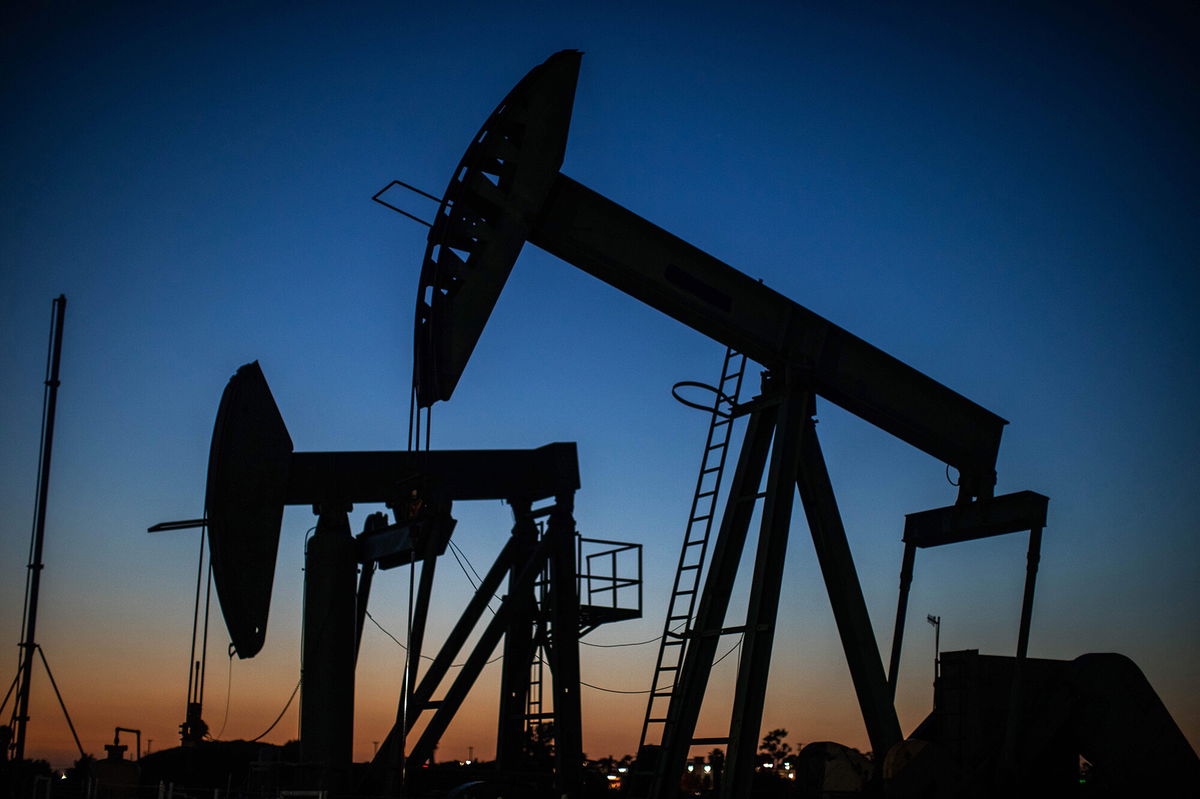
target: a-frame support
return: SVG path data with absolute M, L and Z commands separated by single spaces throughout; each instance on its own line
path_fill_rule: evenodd
M 565 796 L 579 785 L 582 756 L 582 714 L 578 688 L 580 684 L 579 635 L 579 599 L 576 587 L 575 536 L 572 495 L 559 495 L 551 508 L 544 537 L 539 545 L 535 515 L 528 502 L 511 502 L 516 520 L 513 531 L 514 563 L 533 563 L 535 553 L 544 552 L 537 560 L 549 577 L 549 591 L 545 607 L 539 608 L 534 590 L 540 570 L 527 580 L 513 568 L 505 603 L 513 606 L 505 635 L 497 748 L 497 768 L 502 772 L 520 769 L 527 728 L 527 703 L 530 686 L 530 667 L 537 652 L 536 629 L 550 625 L 546 651 L 553 682 L 553 712 L 535 720 L 538 724 L 553 719 L 554 729 L 556 779 Z
M 768 375 L 762 395 L 742 408 L 750 416 L 696 618 L 664 729 L 661 756 L 650 793 L 653 799 L 673 798 L 691 745 L 727 743 L 727 764 L 719 795 L 725 799 L 748 795 L 762 716 L 794 498 L 792 484 L 798 487 L 873 750 L 883 753 L 902 737 L 860 586 L 815 431 L 813 390 L 794 374 L 781 381 Z M 720 636 L 733 633 L 744 634 L 733 709 L 727 739 L 693 737 Z M 726 628 L 724 624 L 756 499 L 765 498 L 745 625 Z M 769 455 L 770 463 L 765 491 L 758 492 Z
M 579 695 L 578 602 L 576 587 L 575 536 L 572 493 L 556 494 L 545 533 L 539 538 L 529 501 L 512 500 L 515 519 L 513 534 L 478 587 L 455 627 L 419 681 L 412 663 L 408 685 L 413 687 L 397 720 L 377 753 L 375 765 L 383 770 L 383 791 L 393 795 L 432 757 L 438 743 L 501 640 L 505 638 L 497 749 L 500 770 L 517 765 L 524 733 L 524 704 L 529 685 L 529 665 L 536 647 L 533 639 L 534 623 L 540 613 L 550 618 L 549 664 L 554 684 L 555 778 L 559 794 L 572 797 L 579 785 L 582 756 L 581 712 Z M 448 672 L 507 575 L 507 592 L 454 679 L 444 687 Z M 549 607 L 539 608 L 534 600 L 534 585 L 542 572 L 550 573 Z M 405 753 L 404 742 L 426 710 L 433 712 L 410 751 Z M 442 698 L 433 698 L 439 689 L 444 690 Z

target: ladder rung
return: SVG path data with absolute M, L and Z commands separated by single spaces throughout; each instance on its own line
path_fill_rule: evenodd
M 647 721 L 649 723 L 664 723 L 668 721 L 668 719 L 664 717 L 665 718 L 648 718 Z
M 706 521 L 712 518 L 712 514 L 702 515 L 703 516 L 693 517 L 690 521 L 693 523 L 702 521 Z
M 722 468 L 719 466 L 715 467 L 710 467 L 706 469 L 702 469 L 701 472 L 702 475 L 707 474 L 718 471 Z
M 696 494 L 696 498 L 698 499 L 714 495 L 718 492 L 715 490 L 710 490 Z
M 701 568 L 701 564 L 696 564 L 692 565 L 684 565 L 680 567 L 680 571 L 687 570 L 695 570 Z M 694 591 L 684 591 L 682 592 L 676 592 L 679 593 L 694 593 Z

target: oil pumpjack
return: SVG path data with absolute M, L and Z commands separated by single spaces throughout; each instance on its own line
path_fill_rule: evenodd
M 526 75 L 486 119 L 453 173 L 430 231 L 420 276 L 415 333 L 415 392 L 420 408 L 450 398 L 526 240 L 765 367 L 761 394 L 728 410 L 731 417 L 747 417 L 746 430 L 695 615 L 667 620 L 664 637 L 674 629 L 684 651 L 664 680 L 660 656 L 644 726 L 659 725 L 660 743 L 644 743 L 638 759 L 649 779 L 643 794 L 658 799 L 674 797 L 691 745 L 724 745 L 728 753 L 720 797 L 748 796 L 765 696 L 794 495 L 800 496 L 872 749 L 880 761 L 904 739 L 893 703 L 894 680 L 915 549 L 1022 530 L 1030 530 L 1030 548 L 1017 656 L 993 671 L 985 692 L 1000 693 L 1016 707 L 1027 666 L 1026 650 L 1046 498 L 1029 491 L 994 497 L 996 459 L 1005 420 L 886 353 L 561 173 L 582 53 L 559 51 Z M 955 504 L 909 517 L 891 678 L 885 672 L 813 422 L 819 396 L 958 470 L 960 478 Z M 958 786 L 967 793 L 1039 778 L 1045 753 L 1053 748 L 1043 735 L 1041 750 L 1019 744 L 1035 720 L 991 705 L 991 715 L 979 717 L 984 727 L 1005 729 L 1003 763 L 959 740 L 941 742 L 961 755 L 958 766 L 974 779 Z M 734 703 L 726 736 L 699 739 L 694 733 L 719 639 L 734 632 L 743 636 Z M 755 503 L 764 502 L 745 623 L 727 627 L 725 619 Z M 1197 757 L 1163 708 L 1153 746 L 1172 754 L 1162 759 L 1195 774 Z M 942 739 L 980 734 L 950 730 L 942 718 Z M 1060 764 L 1078 756 L 1069 746 L 1056 749 Z M 983 683 L 963 677 L 966 694 Z M 1050 693 L 1043 673 L 1035 688 Z
M 575 444 L 560 442 L 529 450 L 294 452 L 292 440 L 257 361 L 238 368 L 222 395 L 213 434 L 206 493 L 206 520 L 214 583 L 233 648 L 241 659 L 255 656 L 264 646 L 284 506 L 309 504 L 319 519 L 306 548 L 300 731 L 301 785 L 338 792 L 400 793 L 417 781 L 418 767 L 431 760 L 438 743 L 500 641 L 504 641 L 496 759 L 501 770 L 520 770 L 527 736 L 552 729 L 557 790 L 568 795 L 578 783 L 582 751 L 578 638 L 600 625 L 640 616 L 640 545 L 580 537 L 574 528 L 573 497 L 580 484 Z M 364 780 L 355 786 L 351 777 L 355 666 L 375 570 L 417 563 L 421 566 L 407 643 L 409 661 L 396 720 Z M 453 501 L 500 499 L 512 506 L 513 531 L 428 668 L 420 670 L 437 557 L 445 551 L 457 523 L 450 514 Z M 359 536 L 351 535 L 348 515 L 354 503 L 386 503 L 396 516 L 391 524 L 382 512 L 369 515 Z M 508 589 L 488 622 L 479 623 L 505 580 Z M 553 701 L 543 703 L 543 664 L 549 668 Z M 474 631 L 481 627 L 463 665 L 455 663 Z M 618 570 L 619 553 L 636 554 L 636 572 L 630 577 L 628 556 Z M 424 715 L 424 728 L 410 749 L 405 740 Z M 451 681 L 447 674 L 458 664 L 461 668 Z

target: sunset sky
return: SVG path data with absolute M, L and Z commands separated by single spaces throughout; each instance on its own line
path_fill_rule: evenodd
M 69 297 L 38 636 L 87 750 L 101 755 L 116 726 L 139 728 L 156 750 L 177 744 L 184 709 L 198 532 L 145 534 L 150 523 L 201 515 L 212 424 L 223 386 L 240 364 L 259 359 L 298 450 L 402 449 L 406 444 L 413 306 L 426 229 L 369 200 L 394 178 L 440 195 L 476 129 L 520 76 L 561 48 L 585 51 L 563 171 L 1008 419 L 998 462 L 999 493 L 1031 489 L 1050 497 L 1029 655 L 1067 660 L 1087 652 L 1122 652 L 1138 663 L 1194 746 L 1200 745 L 1200 429 L 1195 410 L 1200 388 L 1200 114 L 1196 11 L 1179 2 L 1131 12 L 1107 3 L 870 4 L 760 3 L 108 3 L 32 3 L 2 13 L 0 259 L 0 638 L 10 647 L 0 672 L 5 689 L 16 672 L 51 298 Z M 553 441 L 578 441 L 582 482 L 575 513 L 584 535 L 645 544 L 645 617 L 590 634 L 588 643 L 642 642 L 659 635 L 707 421 L 670 398 L 676 380 L 715 381 L 724 348 L 531 246 L 525 249 L 453 399 L 434 410 L 433 449 L 535 447 Z M 819 431 L 884 659 L 892 636 L 904 514 L 954 502 L 942 464 L 827 403 L 819 403 Z M 905 733 L 921 721 L 931 705 L 933 634 L 923 615 L 940 614 L 942 650 L 1015 651 L 1027 536 L 1017 535 L 920 553 L 897 702 Z M 806 528 L 798 512 L 789 548 L 764 728 L 786 727 L 793 743 L 827 739 L 869 748 Z M 285 515 L 267 643 L 258 658 L 231 661 L 214 599 L 204 717 L 220 738 L 252 738 L 269 726 L 298 682 L 302 542 L 315 517 L 299 506 Z M 393 719 L 403 653 L 379 628 L 367 625 L 358 674 L 355 757 L 367 759 Z M 591 757 L 635 752 L 646 699 L 584 688 L 584 748 Z M 444 740 L 438 758 L 492 757 L 499 663 L 492 665 Z M 650 682 L 656 647 L 583 648 L 583 680 L 606 689 L 642 692 Z M 512 517 L 501 503 L 460 503 L 455 541 L 481 573 L 503 545 Z M 35 680 L 28 754 L 67 766 L 75 756 L 66 725 L 41 670 Z M 430 643 L 439 644 L 471 587 L 451 559 L 440 565 Z M 370 612 L 393 634 L 403 634 L 408 578 L 396 570 L 377 577 Z M 723 735 L 736 657 L 718 665 L 697 735 Z M 295 704 L 265 741 L 297 737 Z M 430 218 L 434 207 L 414 197 L 407 207 Z M 356 506 L 351 526 L 376 509 Z

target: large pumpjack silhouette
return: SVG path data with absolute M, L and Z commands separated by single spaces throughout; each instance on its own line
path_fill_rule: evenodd
M 725 745 L 728 761 L 719 794 L 727 799 L 748 796 L 756 755 L 794 496 L 801 499 L 872 749 L 880 762 L 903 738 L 892 700 L 914 549 L 1024 530 L 1031 533 L 1017 651 L 1004 676 L 981 690 L 993 695 L 1001 682 L 1009 713 L 994 705 L 983 726 L 1003 732 L 997 752 L 960 746 L 964 791 L 1036 781 L 1046 774 L 1044 749 L 1023 747 L 1023 734 L 1034 720 L 1019 710 L 1045 689 L 1045 680 L 1026 680 L 1024 672 L 1046 498 L 1030 491 L 994 497 L 996 459 L 1005 420 L 834 324 L 561 173 L 581 57 L 578 51 L 561 51 L 533 70 L 503 99 L 471 142 L 456 169 L 432 224 L 420 276 L 415 333 L 415 394 L 422 408 L 450 398 L 526 240 L 764 366 L 762 393 L 728 412 L 749 419 L 697 610 L 684 621 L 682 658 L 665 681 L 655 674 L 645 726 L 660 725 L 660 744 L 643 746 L 638 759 L 649 778 L 645 792 L 655 799 L 674 797 L 691 746 Z M 910 516 L 890 680 L 885 672 L 813 422 L 820 396 L 959 471 L 959 491 L 954 505 Z M 695 729 L 719 638 L 732 633 L 743 635 L 735 695 L 727 735 L 697 738 Z M 755 504 L 764 502 L 745 623 L 726 626 L 726 615 Z M 1148 747 L 1196 772 L 1196 757 L 1163 708 Z M 935 726 L 947 749 L 983 735 L 943 718 Z M 1072 745 L 1055 748 L 1057 776 L 1078 756 Z
M 287 505 L 311 505 L 319 520 L 306 548 L 300 734 L 303 782 L 337 792 L 400 793 L 430 758 L 502 638 L 503 648 L 497 760 L 505 769 L 520 770 L 527 736 L 538 729 L 553 730 L 556 781 L 564 792 L 578 784 L 582 750 L 578 638 L 599 625 L 640 616 L 640 545 L 581 538 L 575 531 L 573 497 L 580 484 L 575 444 L 560 442 L 529 450 L 297 452 L 257 362 L 241 367 L 226 386 L 217 415 L 209 461 L 206 514 L 214 582 L 233 647 L 241 658 L 254 657 L 265 642 L 283 509 Z M 407 646 L 409 663 L 396 720 L 365 779 L 351 781 L 355 666 L 375 570 L 415 563 L 421 565 Z M 510 536 L 431 662 L 421 669 L 436 564 L 457 524 L 450 514 L 452 502 L 501 498 L 512 507 L 514 523 Z M 395 514 L 391 524 L 383 512 L 368 516 L 361 535 L 352 536 L 348 515 L 354 503 L 385 503 Z M 618 570 L 618 556 L 635 550 L 636 576 Z M 552 703 L 542 703 L 542 665 L 550 670 Z M 486 623 L 480 624 L 502 586 L 504 595 Z M 455 663 L 474 632 L 478 634 L 463 664 Z M 425 723 L 410 749 L 406 739 L 421 720 Z

